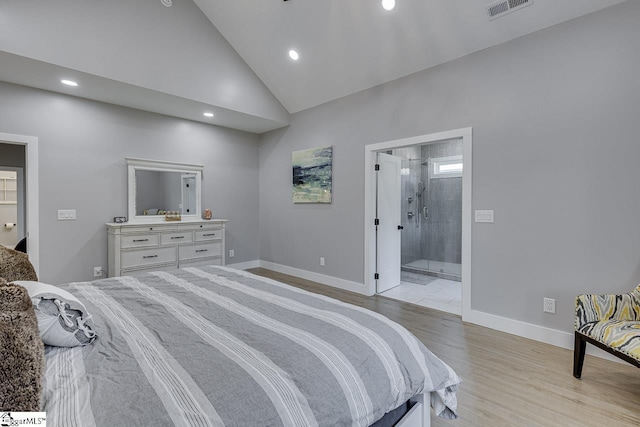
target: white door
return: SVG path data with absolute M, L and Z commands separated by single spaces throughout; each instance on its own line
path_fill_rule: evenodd
M 400 270 L 401 262 L 401 231 L 399 227 L 401 223 L 401 158 L 383 153 L 377 153 L 377 163 L 380 169 L 376 172 L 377 178 L 377 212 L 376 217 L 379 222 L 376 233 L 377 255 L 376 259 L 378 279 L 377 284 L 377 292 L 380 293 L 399 285 L 401 274 Z

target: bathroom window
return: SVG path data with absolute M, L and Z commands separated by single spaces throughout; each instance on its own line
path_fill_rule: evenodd
M 436 158 L 429 159 L 429 174 L 430 178 L 439 178 L 462 177 L 463 167 L 462 155 L 457 156 L 453 156 Z

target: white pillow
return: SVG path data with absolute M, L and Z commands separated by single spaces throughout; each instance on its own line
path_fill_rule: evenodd
M 35 310 L 41 338 L 46 345 L 62 347 L 72 347 L 91 344 L 97 337 L 94 331 L 94 326 L 91 316 L 84 305 L 74 296 L 69 292 L 52 285 L 33 281 L 14 281 L 13 283 L 23 286 L 28 292 Z

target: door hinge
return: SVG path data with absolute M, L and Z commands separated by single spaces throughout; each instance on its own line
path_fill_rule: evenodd
M 380 166 L 379 164 L 375 164 L 375 171 L 379 171 L 380 170 Z
M 377 280 L 379 280 L 379 274 L 377 273 L 374 274 L 374 279 Z
M 379 219 L 377 218 L 375 219 L 374 220 L 374 225 L 377 225 L 375 226 L 379 225 Z

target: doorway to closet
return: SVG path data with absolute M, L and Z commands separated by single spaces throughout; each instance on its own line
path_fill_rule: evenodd
M 23 167 L 8 166 L 0 164 L 0 245 L 14 249 L 22 239 L 26 238 L 25 229 L 24 194 L 24 190 Z M 0 163 L 6 163 L 6 157 L 2 145 L 0 145 Z
M 4 133 L 0 133 L 0 196 L 0 211 L 3 211 L 0 220 L 0 243 L 8 247 L 15 248 L 17 244 L 25 250 L 37 273 L 39 273 L 39 239 L 38 142 L 38 137 Z M 20 242 L 23 238 L 27 238 L 21 246 Z

